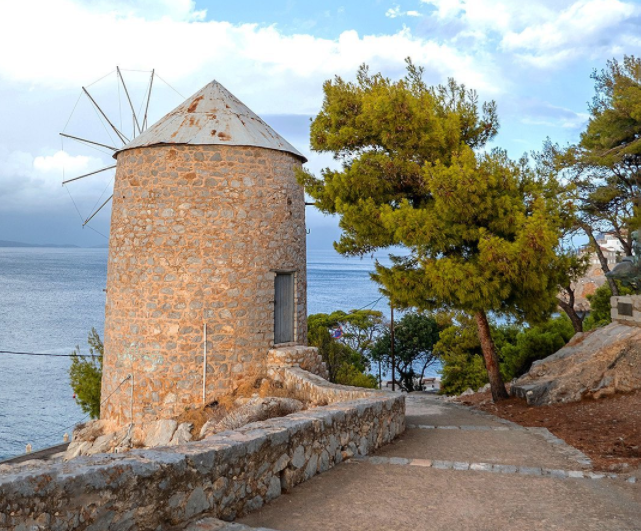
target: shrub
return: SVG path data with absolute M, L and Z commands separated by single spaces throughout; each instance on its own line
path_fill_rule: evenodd
M 370 374 L 367 374 L 363 372 L 357 367 L 351 364 L 344 363 L 339 369 L 336 376 L 336 383 L 345 385 L 368 388 L 378 388 L 378 382 L 376 377 Z
M 544 358 L 554 353 L 564 346 L 574 335 L 574 329 L 569 318 L 564 314 L 558 317 L 550 319 L 544 324 L 524 329 L 509 341 L 504 343 L 500 349 L 500 366 L 503 377 L 507 380 L 512 380 L 528 372 L 533 362 Z
M 100 416 L 101 391 L 101 384 L 104 348 L 101 339 L 94 327 L 88 335 L 88 340 L 90 357 L 81 356 L 79 345 L 72 353 L 72 362 L 69 372 L 70 380 L 70 384 L 74 392 L 74 397 L 76 402 L 81 408 L 83 412 L 88 413 L 94 420 Z
M 583 324 L 584 332 L 607 325 L 611 323 L 611 305 L 610 300 L 612 293 L 608 283 L 605 283 L 594 292 L 596 293 L 586 296 L 590 303 L 590 313 L 585 319 Z M 617 282 L 620 295 L 626 295 L 634 293 L 631 289 L 623 286 Z

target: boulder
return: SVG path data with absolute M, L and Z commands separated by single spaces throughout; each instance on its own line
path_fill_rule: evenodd
M 72 441 L 92 442 L 101 436 L 105 434 L 106 423 L 101 420 L 93 420 L 86 423 L 77 425 L 73 430 Z
M 641 328 L 614 322 L 605 327 L 586 333 L 575 335 L 567 345 L 552 355 L 533 364 L 529 372 L 518 379 L 511 385 L 511 393 L 526 399 L 529 405 L 542 405 L 556 403 L 579 401 L 583 398 L 598 398 L 620 392 L 628 392 L 641 388 Z

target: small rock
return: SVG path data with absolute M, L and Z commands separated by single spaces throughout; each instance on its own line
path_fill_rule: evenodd
M 150 447 L 168 446 L 177 428 L 177 421 L 170 419 L 162 419 L 157 421 L 150 423 L 147 428 L 143 446 Z
M 191 441 L 193 437 L 191 432 L 194 426 L 192 423 L 181 423 L 177 428 L 170 442 L 169 441 L 169 446 L 181 445 Z

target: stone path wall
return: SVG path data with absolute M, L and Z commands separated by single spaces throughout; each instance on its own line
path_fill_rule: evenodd
M 267 364 L 268 368 L 298 367 L 328 380 L 329 376 L 326 365 L 323 361 L 321 356 L 318 352 L 318 348 L 307 346 L 295 345 L 297 346 L 281 347 L 268 350 Z
M 349 386 L 334 384 L 316 375 L 297 367 L 280 368 L 274 367 L 269 369 L 269 373 L 275 380 L 283 383 L 293 396 L 316 405 L 323 405 L 366 398 L 374 396 L 390 396 L 387 392 Z
M 18 467 L 0 473 L 0 529 L 37 531 L 106 530 L 131 530 L 144 531 L 183 525 L 202 515 L 230 520 L 256 509 L 283 492 L 353 456 L 365 456 L 375 449 L 388 443 L 405 429 L 405 397 L 396 395 L 361 392 L 366 398 L 309 410 L 215 435 L 202 441 L 151 450 L 136 450 L 124 455 L 105 454 L 36 468 Z M 349 395 L 349 390 L 340 388 L 336 391 L 335 398 Z M 298 378 L 303 379 L 304 371 L 292 368 Z M 330 390 L 321 391 L 328 397 Z

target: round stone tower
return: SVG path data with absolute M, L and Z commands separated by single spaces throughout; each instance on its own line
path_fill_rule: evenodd
M 265 373 L 268 350 L 275 345 L 306 344 L 306 238 L 303 188 L 296 182 L 295 171 L 307 159 L 216 81 L 212 82 L 116 153 L 117 163 L 110 234 L 107 286 L 101 418 L 120 425 L 132 422 L 140 423 L 177 414 L 187 406 L 203 404 L 231 391 L 242 379 Z

